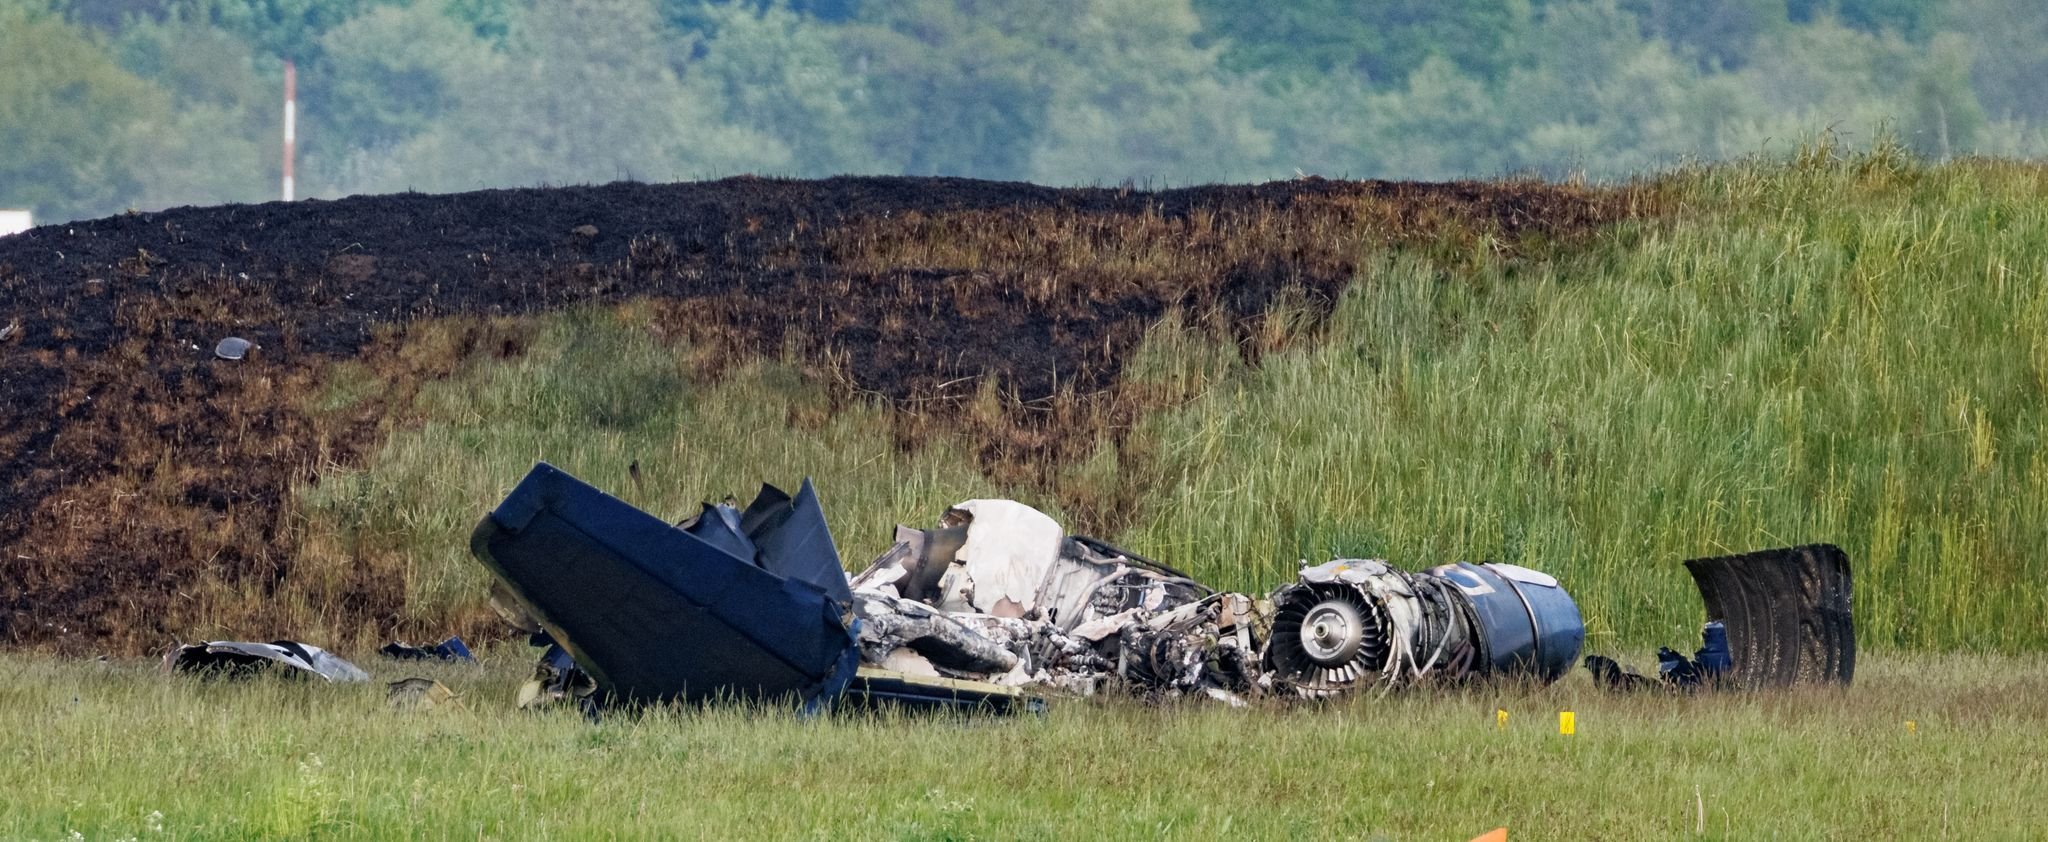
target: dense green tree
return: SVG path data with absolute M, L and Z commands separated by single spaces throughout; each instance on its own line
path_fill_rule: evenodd
M 421 2 L 410 7 L 378 7 L 327 32 L 319 43 L 324 60 L 310 73 L 302 73 L 303 135 L 308 141 L 303 159 L 309 190 L 346 193 L 363 192 L 400 180 L 395 153 L 400 146 L 438 127 L 458 107 L 458 81 L 502 66 L 491 39 L 457 5 Z M 506 33 L 516 18 L 506 18 Z
M 1440 56 L 1427 61 L 1398 88 L 1372 87 L 1350 79 L 1328 85 L 1299 83 L 1272 91 L 1276 103 L 1289 101 L 1315 128 L 1284 131 L 1279 154 L 1309 171 L 1428 178 L 1534 173 L 1555 177 L 1579 173 L 1616 179 L 1691 157 L 1718 158 L 1778 149 L 1830 126 L 1843 133 L 1872 133 L 1883 125 L 1930 154 L 1971 147 L 1983 124 L 1949 47 L 1939 38 L 1932 47 L 1916 47 L 1896 35 L 1873 35 L 1833 22 L 1777 31 L 1760 41 L 1751 66 L 1726 74 L 1664 38 L 1645 36 L 1635 12 L 1611 0 L 1566 0 L 1544 4 L 1521 40 L 1528 57 L 1495 83 Z
M 192 15 L 225 31 L 249 44 L 258 53 L 304 62 L 318 59 L 318 40 L 329 30 L 357 16 L 373 6 L 399 0 L 182 0 L 170 7 L 175 12 Z
M 144 208 L 276 198 L 280 168 L 280 101 L 274 77 L 258 71 L 275 63 L 252 55 L 247 45 L 224 31 L 175 17 L 161 21 L 141 20 L 124 28 L 114 48 L 122 66 L 163 90 L 172 107 L 142 116 L 150 141 L 140 146 L 131 162 L 140 188 L 130 202 Z
M 1253 102 L 1254 124 L 1273 136 L 1265 176 L 1275 178 L 1308 175 L 1331 177 L 1365 177 L 1386 173 L 1385 150 L 1378 147 L 1371 105 L 1376 94 L 1364 78 L 1350 74 L 1333 74 L 1318 78 L 1287 76 L 1265 80 L 1261 95 Z
M 473 34 L 499 43 L 510 34 L 513 25 L 518 17 L 519 5 L 518 0 L 446 0 L 442 11 L 450 17 L 469 26 Z
M 1030 159 L 1044 122 L 1050 85 L 1071 39 L 1062 30 L 1084 0 L 1047 0 L 1043 3 L 1018 4 L 989 0 L 905 0 L 895 3 L 864 4 L 862 18 L 846 30 L 842 43 L 854 73 L 865 80 L 874 147 L 894 171 L 912 174 L 974 175 L 987 178 L 1022 179 L 1030 173 Z
M 1205 24 L 1205 42 L 1225 45 L 1224 65 L 1238 71 L 1270 71 L 1284 75 L 1343 73 L 1359 74 L 1378 85 L 1398 85 L 1431 56 L 1442 56 L 1463 71 L 1491 79 L 1499 76 L 1520 57 L 1514 35 L 1534 14 L 1528 0 L 1303 0 L 1281 3 L 1258 0 L 1196 0 L 1195 9 Z
M 1979 135 L 1987 126 L 1985 111 L 1971 85 L 1969 52 L 1964 38 L 1945 33 L 1933 38 L 1925 52 L 1919 56 L 1909 85 L 1902 92 L 1903 98 L 1896 110 L 1915 147 L 1924 154 L 1945 158 L 1979 149 Z
M 761 16 L 774 12 L 790 13 L 805 19 L 830 24 L 844 23 L 856 18 L 862 5 L 861 0 L 659 0 L 657 6 L 665 23 L 677 30 L 715 36 L 720 25 L 727 21 L 723 7 L 734 7 Z
M 2039 0 L 1951 0 L 1943 18 L 1943 27 L 1959 35 L 1964 41 L 1955 48 L 1969 56 L 1971 81 L 1986 111 L 1995 118 L 2048 123 L 2048 47 L 2048 16 Z
M 31 209 L 43 222 L 116 212 L 142 192 L 136 162 L 147 153 L 151 128 L 162 123 L 169 111 L 164 91 L 120 67 L 107 43 L 93 31 L 67 22 L 54 13 L 30 3 L 0 1 L 0 97 L 0 206 Z
M 1371 97 L 1362 116 L 1369 128 L 1368 141 L 1373 167 L 1364 174 L 1391 177 L 1442 179 L 1503 173 L 1512 167 L 1509 144 L 1516 129 L 1483 79 L 1463 73 L 1448 59 L 1433 56 L 1409 76 L 1403 88 Z
M 423 132 L 445 116 L 451 104 L 451 79 L 493 63 L 490 44 L 475 34 L 475 27 L 423 2 L 410 7 L 380 7 L 328 31 L 319 42 L 326 61 L 307 93 L 314 108 L 307 113 L 316 135 L 322 130 L 344 134 L 352 146 L 375 149 L 392 146 Z
M 1925 35 L 1928 22 L 1937 16 L 1945 0 L 1787 0 L 1787 9 L 1790 20 L 1800 23 L 1811 23 L 1832 17 L 1853 28 L 1870 33 L 1890 32 L 1909 37 Z
M 1031 158 L 1031 180 L 1050 183 L 1113 182 L 1129 179 L 1178 184 L 1251 178 L 1267 171 L 1273 135 L 1252 123 L 1259 94 L 1254 85 L 1221 71 L 1217 48 L 1197 48 L 1191 41 L 1201 26 L 1187 0 L 1091 0 L 1077 5 L 1060 23 L 1071 44 L 1051 75 L 1044 127 Z
M 548 183 L 599 183 L 625 179 L 672 180 L 786 169 L 790 158 L 787 147 L 775 139 L 725 122 L 723 106 L 710 86 L 689 84 L 673 72 L 659 18 L 650 0 L 551 0 L 530 6 L 504 51 L 480 57 L 450 84 L 451 105 L 444 120 L 394 151 L 381 182 L 385 189 L 465 190 L 491 186 Z
M 1737 76 L 1759 121 L 1777 125 L 1780 139 L 1831 127 L 1850 137 L 1873 135 L 1881 124 L 1917 150 L 1929 155 L 1951 154 L 1973 148 L 1975 135 L 1983 123 L 1983 113 L 1968 85 L 1967 68 L 1948 39 L 1940 49 L 1921 49 L 1893 33 L 1871 34 L 1828 20 L 1787 30 L 1757 51 L 1755 63 Z
M 1558 85 L 1546 68 L 1535 68 L 1512 76 L 1512 91 L 1550 90 L 1541 96 L 1504 98 L 1517 127 L 1513 147 L 1513 169 L 1556 178 L 1581 173 L 1600 178 L 1618 178 L 1667 167 L 1687 157 L 1722 158 L 1754 151 L 1740 146 L 1749 140 L 1742 130 L 1744 115 L 1726 85 L 1701 73 L 1696 64 L 1679 56 L 1662 40 L 1652 40 L 1609 57 L 1612 63 L 1593 79 Z M 1554 107 L 1568 100 L 1571 107 Z
M 162 21 L 187 0 L 56 0 L 49 5 L 59 8 L 66 20 L 92 27 L 108 33 L 117 33 L 130 24 L 141 21 Z
M 1522 172 L 1622 177 L 1687 156 L 1718 157 L 1781 149 L 1827 128 L 1857 141 L 1882 127 L 1925 154 L 2048 155 L 2048 19 L 2033 0 L 1304 0 L 1288 3 L 1204 0 L 559 0 L 0 0 L 0 204 L 32 204 L 44 219 L 175 204 L 269 198 L 276 185 L 281 63 L 297 61 L 300 81 L 300 181 L 303 194 L 709 176 L 745 171 L 806 176 L 859 172 L 959 175 L 1065 183 L 1177 183 L 1311 174 L 1442 178 Z
M 1750 51 L 1759 38 L 1787 26 L 1786 0 L 1725 0 L 1721 2 L 1702 2 L 1698 0 L 1623 0 L 1621 7 L 1639 19 L 1644 35 L 1668 42 L 1676 52 L 1692 58 L 1704 68 L 1714 69 L 1738 67 L 1747 61 Z
M 872 128 L 878 123 L 868 109 L 868 82 L 850 66 L 836 28 L 781 7 L 744 2 L 706 5 L 700 8 L 712 34 L 697 60 L 689 65 L 687 75 L 715 92 L 726 106 L 728 121 L 787 144 L 792 156 L 788 164 L 794 173 L 809 175 L 889 172 L 897 162 L 877 151 Z

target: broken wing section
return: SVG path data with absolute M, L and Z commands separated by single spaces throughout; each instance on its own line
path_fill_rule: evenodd
M 755 544 L 779 529 L 792 537 L 766 556 L 780 559 L 771 568 L 733 553 L 730 542 L 706 539 L 665 522 L 541 462 L 475 530 L 471 552 L 502 580 L 523 608 L 594 678 L 602 692 L 627 702 L 794 699 L 807 707 L 830 701 L 844 690 L 858 665 L 855 630 L 843 604 L 812 578 L 824 565 L 817 557 L 832 547 L 821 513 L 811 516 L 817 505 L 808 485 L 794 504 L 770 501 L 768 520 L 780 509 L 783 523 L 752 530 Z
M 1685 562 L 1704 600 L 1708 619 L 1725 625 L 1732 660 L 1731 681 L 1743 689 L 1790 686 L 1799 683 L 1852 683 L 1856 649 L 1852 608 L 1852 578 L 1847 554 L 1834 545 L 1818 544 L 1728 556 L 1695 559 Z
M 849 707 L 873 709 L 891 705 L 914 710 L 941 710 L 976 711 L 994 714 L 1044 713 L 1048 706 L 1042 697 L 1025 694 L 1017 689 L 984 682 L 905 674 L 875 667 L 862 666 L 845 696 Z

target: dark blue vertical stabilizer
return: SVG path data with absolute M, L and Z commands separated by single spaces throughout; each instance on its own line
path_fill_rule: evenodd
M 812 583 L 840 603 L 851 602 L 849 581 L 826 523 L 818 496 L 810 480 L 806 479 L 794 500 L 774 505 L 775 513 L 751 537 L 759 552 L 759 559 L 763 567 L 782 576 Z M 778 497 L 781 493 L 768 486 L 762 495 L 765 499 L 771 490 Z
M 837 573 L 839 561 L 808 481 L 781 526 L 753 537 L 763 562 L 733 554 L 730 542 L 700 538 L 602 492 L 549 465 L 539 463 L 473 533 L 471 551 L 501 579 L 606 692 L 627 701 L 790 699 L 811 708 L 842 693 L 859 663 L 854 631 L 842 601 L 817 574 L 828 562 Z M 846 593 L 844 572 L 840 572 L 836 594 Z
M 740 528 L 738 512 L 728 505 L 706 503 L 697 517 L 681 526 L 684 531 L 738 558 L 756 559 L 759 550 Z

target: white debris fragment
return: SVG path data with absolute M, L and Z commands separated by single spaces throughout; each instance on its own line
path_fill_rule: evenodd
M 273 642 L 215 641 L 172 648 L 165 655 L 161 668 L 166 672 L 209 672 L 250 673 L 275 665 L 335 682 L 359 682 L 368 680 L 368 675 L 355 665 L 319 647 L 294 641 L 282 640 Z
M 1036 509 L 1011 500 L 968 500 L 953 509 L 967 514 L 968 530 L 966 541 L 956 556 L 956 566 L 941 579 L 939 608 L 948 612 L 975 611 L 1009 617 L 1026 617 L 1036 608 L 1038 591 L 1059 555 L 1064 532 L 1058 522 Z
M 940 673 L 928 659 L 907 647 L 900 647 L 890 651 L 882 660 L 879 667 L 908 675 L 931 677 L 940 677 Z
M 221 359 L 233 361 L 243 359 L 251 349 L 257 346 L 249 340 L 238 337 L 228 337 L 221 340 L 216 346 L 214 350 L 215 355 Z

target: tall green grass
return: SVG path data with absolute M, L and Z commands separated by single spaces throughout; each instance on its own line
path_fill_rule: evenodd
M 1650 184 L 1673 209 L 1669 216 L 1612 230 L 1591 247 L 1536 261 L 1481 258 L 1472 272 L 1400 256 L 1374 260 L 1338 305 L 1325 341 L 1264 357 L 1259 368 L 1219 366 L 1210 355 L 1145 354 L 1140 377 L 1206 380 L 1207 392 L 1180 411 L 1152 417 L 1141 430 L 1156 452 L 1156 503 L 1125 541 L 1222 583 L 1254 588 L 1289 576 L 1296 559 L 1365 554 L 1416 566 L 1483 558 L 1538 567 L 1562 577 L 1587 614 L 1593 647 L 1692 637 L 1702 612 L 1680 559 L 1813 541 L 1841 544 L 1854 560 L 1859 636 L 1877 646 L 2030 649 L 2048 645 L 2048 449 L 2048 170 L 1982 161 L 1927 168 L 1884 149 L 1846 157 L 1823 148 L 1797 162 L 1702 168 Z

